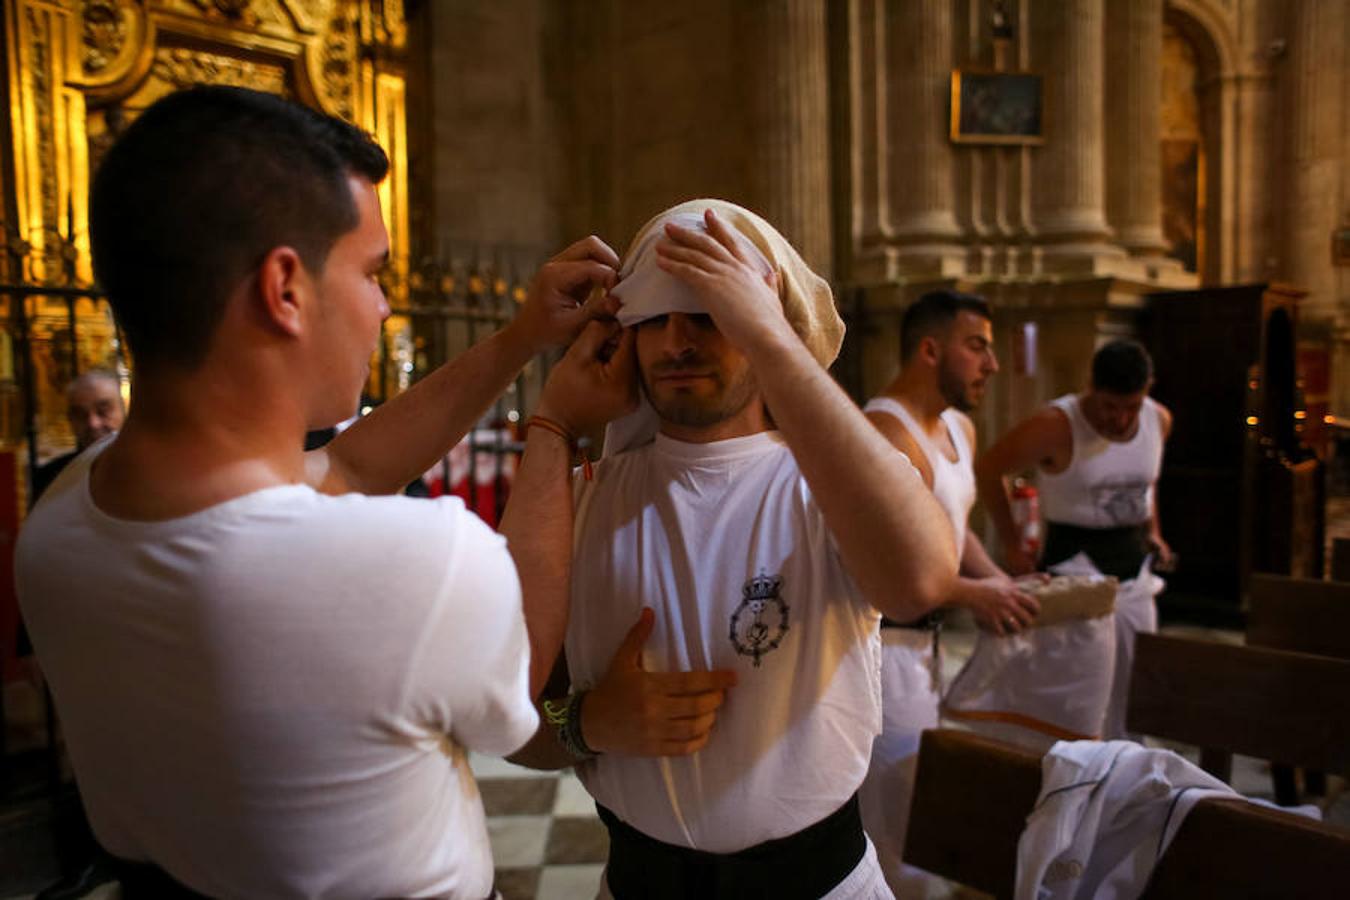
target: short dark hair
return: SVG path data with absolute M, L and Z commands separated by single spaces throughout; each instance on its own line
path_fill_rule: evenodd
M 336 238 L 356 227 L 360 219 L 347 180 L 352 173 L 378 183 L 388 171 L 388 156 L 367 134 L 346 122 L 268 94 L 234 87 L 200 86 L 168 95 L 147 108 L 108 151 L 95 176 L 91 192 L 91 246 L 95 271 L 138 364 L 169 365 L 190 370 L 202 362 L 231 294 L 275 246 L 294 246 L 307 268 L 320 271 Z
M 1092 387 L 1096 390 L 1122 395 L 1134 394 L 1147 388 L 1153 378 L 1153 363 L 1146 349 L 1137 340 L 1117 339 L 1109 342 L 1098 349 L 1094 355 L 1092 363 Z
M 900 325 L 901 360 L 906 361 L 913 356 L 923 338 L 938 335 L 950 328 L 960 312 L 971 312 L 992 322 L 992 316 L 988 303 L 980 296 L 944 289 L 924 293 L 906 309 Z

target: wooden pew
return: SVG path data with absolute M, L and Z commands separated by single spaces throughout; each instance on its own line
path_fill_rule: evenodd
M 1350 661 L 1312 655 L 1147 634 L 1138 635 L 1126 715 L 1128 730 L 1201 747 L 1201 766 L 1226 782 L 1231 776 L 1231 754 L 1237 753 L 1284 764 L 1337 773 L 1350 771 Z
M 1350 660 L 1350 584 L 1267 574 L 1253 574 L 1250 583 L 1250 598 L 1246 639 L 1248 645 L 1333 657 Z M 1277 802 L 1287 806 L 1297 803 L 1299 798 L 1295 771 L 1292 767 L 1276 764 L 1271 769 Z M 1304 772 L 1308 793 L 1322 795 L 1326 791 L 1324 774 L 1314 769 Z
M 1350 583 L 1303 579 L 1271 574 L 1252 574 L 1250 582 L 1250 601 L 1246 639 L 1247 645 L 1332 657 L 1350 661 Z
M 931 730 L 922 737 L 905 853 L 906 862 L 1000 898 L 1012 897 L 1015 884 L 1017 843 L 1040 790 L 1041 759 L 1031 752 L 969 733 L 950 730 Z M 1196 804 L 1156 869 L 1144 897 L 1162 900 L 1202 897 L 1322 898 L 1350 883 L 1350 835 L 1304 818 L 1235 800 L 1208 799 Z
M 1332 539 L 1332 548 L 1330 570 L 1330 579 L 1339 582 L 1350 582 L 1350 538 L 1338 537 Z
M 972 733 L 946 729 L 924 731 L 922 736 L 904 854 L 906 862 L 993 895 L 1011 897 L 1015 881 L 1017 843 L 1040 790 L 1041 757 L 1029 751 Z

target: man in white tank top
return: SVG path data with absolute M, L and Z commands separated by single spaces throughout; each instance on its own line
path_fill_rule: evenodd
M 874 429 L 826 373 L 843 336 L 828 286 L 767 222 L 721 201 L 693 201 L 657 216 L 634 240 L 621 271 L 619 321 L 632 324 L 644 396 L 655 433 L 624 439 L 612 429 L 592 482 L 579 483 L 565 676 L 573 691 L 544 706 L 549 721 L 517 761 L 544 769 L 574 764 L 610 832 L 610 852 L 600 897 L 872 900 L 892 897 L 866 838 L 855 800 L 881 720 L 878 622 L 881 612 L 904 622 L 920 617 L 947 596 L 957 567 L 950 531 L 929 526 L 944 515 L 911 464 Z
M 1038 473 L 1041 511 L 1047 527 L 1043 565 L 1054 565 L 1082 550 L 1103 573 L 1126 579 L 1134 577 L 1147 554 L 1153 552 L 1160 569 L 1170 567 L 1173 552 L 1162 537 L 1157 514 L 1156 487 L 1164 444 L 1173 422 L 1170 412 L 1147 396 L 1152 380 L 1152 362 L 1144 348 L 1134 341 L 1116 340 L 1105 345 L 1094 355 L 1091 388 L 1083 394 L 1062 396 L 1014 427 L 982 455 L 976 465 L 979 494 L 993 518 L 1003 544 L 1008 569 L 1016 573 L 1033 571 L 1038 563 L 1022 552 L 1003 479 L 1033 469 Z
M 1146 350 L 1137 342 L 1119 339 L 1101 346 L 1093 357 L 1091 387 L 1084 394 L 1059 397 L 1008 432 L 975 463 L 979 493 L 1000 534 L 1009 570 L 1029 572 L 1038 564 L 1020 549 L 1004 478 L 1034 469 L 1037 473 L 1046 535 L 1041 564 L 1048 569 L 1083 553 L 1098 571 L 1122 580 L 1116 603 L 1117 648 L 1114 683 L 1103 732 L 1107 738 L 1124 737 L 1125 691 L 1133 657 L 1134 634 L 1157 629 L 1153 598 L 1162 583 L 1143 567 L 1151 555 L 1154 566 L 1165 571 L 1173 566 L 1173 555 L 1160 530 L 1155 492 L 1164 445 L 1172 424 L 1171 412 L 1147 396 L 1152 383 L 1152 362 Z
M 995 565 L 966 521 L 976 495 L 973 462 L 976 429 L 967 414 L 979 404 L 990 377 L 999 369 L 992 345 L 992 321 L 987 303 L 980 297 L 944 290 L 925 294 L 908 307 L 901 324 L 901 373 L 863 410 L 881 433 L 911 459 L 941 506 L 960 552 L 960 577 L 945 605 L 968 607 L 981 627 L 999 635 L 1019 632 L 1038 613 L 1038 603 Z M 863 820 L 893 892 L 902 897 L 924 896 L 928 879 L 923 872 L 901 862 L 921 731 L 938 725 L 941 696 L 937 613 L 916 622 L 882 621 L 883 733 L 875 740 L 868 775 L 859 796 Z

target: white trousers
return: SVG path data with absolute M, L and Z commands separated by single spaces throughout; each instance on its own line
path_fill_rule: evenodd
M 941 694 L 940 659 L 933 651 L 933 635 L 931 631 L 899 628 L 882 628 L 882 673 L 883 731 L 874 741 L 869 771 L 859 792 L 860 809 L 865 829 L 876 846 L 879 862 L 891 891 L 904 900 L 929 896 L 930 889 L 945 883 L 921 869 L 905 864 L 902 859 L 916 772 L 921 731 L 939 726 Z

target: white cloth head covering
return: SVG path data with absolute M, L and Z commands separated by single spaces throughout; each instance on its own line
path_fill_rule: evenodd
M 623 257 L 619 284 L 609 292 L 624 303 L 617 317 L 626 328 L 652 317 L 677 312 L 698 314 L 706 311 L 694 290 L 657 266 L 655 248 L 667 223 L 706 232 L 704 212 L 709 208 L 734 228 L 734 234 L 750 262 L 764 274 L 776 273 L 779 294 L 787 321 L 822 367 L 828 367 L 837 356 L 844 337 L 844 324 L 837 311 L 829 284 L 811 269 L 792 246 L 772 225 L 743 207 L 718 199 L 688 200 L 657 215 L 640 228 Z M 660 424 L 655 412 L 644 396 L 635 412 L 610 424 L 606 433 L 604 455 L 613 455 L 651 442 Z

